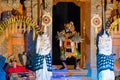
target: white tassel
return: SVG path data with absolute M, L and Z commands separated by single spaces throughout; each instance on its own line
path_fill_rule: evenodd
M 59 46 L 62 47 L 62 40 L 60 38 L 60 41 Z

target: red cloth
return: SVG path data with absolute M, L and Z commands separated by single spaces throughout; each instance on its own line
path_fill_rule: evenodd
M 15 73 L 24 72 L 29 72 L 31 71 L 22 66 L 17 66 L 16 68 L 10 67 L 7 69 L 7 80 L 8 78 L 11 73 Z

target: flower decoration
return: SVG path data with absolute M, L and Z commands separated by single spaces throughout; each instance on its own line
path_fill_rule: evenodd
M 42 20 L 42 25 L 45 26 L 49 26 L 52 22 L 52 18 L 49 13 L 47 13 L 43 15 Z
M 93 27 L 100 27 L 102 23 L 102 21 L 99 15 L 97 14 L 91 19 L 91 23 Z

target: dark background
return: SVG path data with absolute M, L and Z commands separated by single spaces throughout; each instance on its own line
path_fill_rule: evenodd
M 53 51 L 52 56 L 53 63 L 54 65 L 61 64 L 60 56 L 59 41 L 59 39 L 58 41 L 56 37 L 57 35 L 57 31 L 59 31 L 59 32 L 64 29 L 64 23 L 68 23 L 68 22 L 72 21 L 74 22 L 75 30 L 78 32 L 80 32 L 80 7 L 79 7 L 73 3 L 71 2 L 60 2 L 53 6 L 53 22 L 52 37 L 52 53 Z M 73 62 L 74 58 L 70 58 L 72 59 L 67 59 L 67 64 L 73 64 L 74 60 Z M 78 47 L 80 47 L 79 45 Z

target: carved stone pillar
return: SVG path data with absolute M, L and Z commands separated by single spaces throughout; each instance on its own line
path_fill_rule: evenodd
M 29 18 L 31 18 L 32 14 L 31 9 L 31 0 L 28 0 L 24 1 L 24 2 L 26 9 L 26 16 Z

